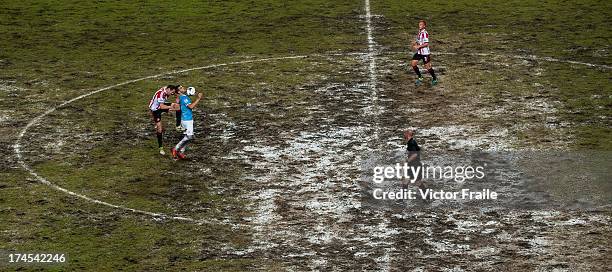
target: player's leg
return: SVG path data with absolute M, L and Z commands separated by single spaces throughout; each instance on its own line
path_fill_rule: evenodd
M 427 70 L 432 77 L 432 81 L 431 83 L 432 85 L 436 85 L 438 81 L 437 80 L 434 69 L 432 67 L 431 57 L 432 56 L 428 55 L 424 57 L 424 61 L 425 65 L 424 65 Z
M 179 150 L 182 155 L 185 151 L 188 143 L 195 139 L 194 132 L 194 124 L 193 120 L 188 120 L 190 121 L 186 121 L 182 122 L 182 126 L 184 127 L 185 131 L 185 135 L 189 136 L 188 137 L 188 141 L 183 145 L 181 147 Z
M 408 189 L 408 187 L 410 183 L 410 177 L 406 177 L 402 179 L 401 179 L 399 183 L 399 184 L 402 190 L 403 189 Z
M 172 155 L 174 159 L 185 159 L 186 157 L 184 153 L 188 144 L 189 143 L 196 138 L 195 137 L 194 135 L 188 135 L 186 133 L 179 143 L 172 149 Z
M 176 146 L 171 149 L 171 152 L 173 159 L 178 160 L 179 158 L 180 150 L 190 141 L 190 137 L 189 136 L 185 134 L 183 138 L 179 141 Z
M 414 71 L 418 78 L 422 78 L 422 76 L 418 67 L 418 59 L 414 59 L 412 60 L 411 61 L 411 65 Z
M 178 110 L 175 112 L 176 116 L 176 130 L 179 131 L 179 132 L 184 130 L 182 126 L 181 125 L 181 112 L 182 111 Z
M 156 132 L 157 138 L 159 151 L 160 155 L 165 155 L 165 151 L 163 149 L 163 132 L 161 132 L 158 130 L 157 134 Z M 161 128 L 161 123 L 159 125 Z M 163 131 L 162 129 L 161 131 Z
M 410 180 L 416 185 L 419 191 L 419 196 L 425 195 L 427 188 L 425 182 L 423 181 L 424 175 L 424 166 L 421 162 L 416 164 L 410 165 L 411 169 L 410 168 L 409 173 L 420 173 L 415 176 L 411 174 L 410 176 Z M 425 200 L 429 199 L 429 196 L 426 197 L 421 199 Z M 420 170 L 414 169 L 411 168 L 420 168 L 418 167 L 422 168 Z
M 418 62 L 421 58 L 421 55 L 419 54 L 414 54 L 414 55 L 411 61 L 411 65 L 414 71 L 417 76 L 416 85 L 420 85 L 423 79 L 423 78 L 418 67 Z
M 181 156 L 182 155 L 184 159 L 184 154 L 186 150 L 187 146 L 187 144 L 194 140 L 195 138 L 195 136 L 191 135 L 187 138 L 189 138 L 189 141 L 184 144 L 178 151 L 179 151 L 179 156 Z
M 157 136 L 158 148 L 161 155 L 165 155 L 165 153 L 163 149 L 163 124 L 162 126 L 161 118 L 156 118 L 155 122 L 156 136 Z
M 167 112 L 167 109 L 166 111 L 162 110 L 157 110 L 152 112 L 154 124 L 155 124 L 155 127 L 158 145 L 160 155 L 165 155 L 165 151 L 163 149 L 163 134 L 164 130 L 163 125 L 161 118 L 162 111 L 163 112 Z
M 183 121 L 182 120 L 181 125 L 185 130 L 185 136 L 181 140 L 172 150 L 172 154 L 175 159 L 184 159 L 185 157 L 184 153 L 189 142 L 190 142 L 194 139 L 193 120 L 188 120 L 190 121 Z

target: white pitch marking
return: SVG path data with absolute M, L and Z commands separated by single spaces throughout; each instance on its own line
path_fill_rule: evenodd
M 375 73 L 376 63 L 373 57 L 375 53 L 374 48 L 375 44 L 372 37 L 371 20 L 371 15 L 369 5 L 369 0 L 365 0 L 366 8 L 366 18 L 368 33 L 368 53 L 343 53 L 321 54 L 291 56 L 250 60 L 218 64 L 192 68 L 164 73 L 140 78 L 105 87 L 74 98 L 46 111 L 42 114 L 32 119 L 23 129 L 18 136 L 14 143 L 13 148 L 16 154 L 18 163 L 29 173 L 42 183 L 62 192 L 85 200 L 94 203 L 114 208 L 151 216 L 157 218 L 163 218 L 186 221 L 197 223 L 202 223 L 205 221 L 181 216 L 175 216 L 135 209 L 113 204 L 73 192 L 50 182 L 43 177 L 39 175 L 28 166 L 23 159 L 20 142 L 29 128 L 39 122 L 42 118 L 60 108 L 80 99 L 90 96 L 97 93 L 125 85 L 149 79 L 156 78 L 167 75 L 231 65 L 236 65 L 249 63 L 288 59 L 306 58 L 310 56 L 334 56 L 357 55 L 367 55 L 370 59 L 370 80 L 372 83 L 372 75 L 375 83 Z M 575 64 L 607 69 L 612 69 L 612 66 L 596 64 L 567 60 L 562 60 L 550 57 L 541 57 L 534 55 L 529 56 L 497 54 L 489 53 L 471 53 L 481 56 L 499 56 L 512 57 L 520 59 L 540 59 L 545 61 L 554 62 Z M 439 52 L 435 54 L 446 55 L 456 55 L 459 53 L 449 52 Z M 404 54 L 407 52 L 399 52 L 386 52 L 386 54 Z
M 365 0 L 365 13 L 367 32 L 368 51 L 367 55 L 369 60 L 369 68 L 370 84 L 373 92 L 376 93 L 376 61 L 375 54 L 376 56 L 375 47 L 376 43 L 373 38 L 371 22 L 372 15 L 370 9 L 370 4 L 369 0 Z
M 297 56 L 292 56 L 258 59 L 234 62 L 217 64 L 186 69 L 173 71 L 165 73 L 149 76 L 127 81 L 95 90 L 66 101 L 46 111 L 42 114 L 32 119 L 23 129 L 14 143 L 13 148 L 17 156 L 17 160 L 20 165 L 40 182 L 66 194 L 74 196 L 90 202 L 113 208 L 150 216 L 158 218 L 186 221 L 196 223 L 203 223 L 213 221 L 213 219 L 201 220 L 188 217 L 177 216 L 161 213 L 156 213 L 127 207 L 110 203 L 89 197 L 69 190 L 53 183 L 38 174 L 26 164 L 22 155 L 20 142 L 26 133 L 28 129 L 40 121 L 44 117 L 58 109 L 78 100 L 100 92 L 148 79 L 156 78 L 167 75 L 176 74 L 197 70 L 207 69 L 231 65 L 237 65 L 249 63 L 279 60 L 305 58 L 309 55 L 299 55 Z M 342 54 L 329 54 L 332 55 L 344 55 Z
M 167 75 L 176 74 L 197 70 L 207 69 L 232 65 L 238 65 L 250 63 L 271 61 L 289 59 L 294 59 L 324 56 L 337 56 L 366 55 L 363 53 L 331 53 L 329 54 L 316 54 L 266 58 L 225 63 L 203 66 L 168 72 L 127 81 L 120 83 L 95 90 L 66 101 L 57 106 L 50 109 L 28 122 L 18 136 L 14 143 L 13 148 L 16 154 L 18 163 L 29 173 L 33 176 L 40 182 L 66 194 L 77 197 L 90 202 L 117 209 L 119 209 L 156 218 L 168 219 L 191 222 L 200 224 L 213 221 L 220 224 L 227 224 L 218 220 L 212 219 L 202 220 L 204 219 L 196 219 L 188 217 L 171 215 L 162 213 L 157 213 L 136 209 L 110 203 L 89 197 L 69 190 L 53 183 L 41 176 L 28 166 L 24 160 L 22 155 L 20 142 L 26 133 L 28 129 L 36 124 L 44 117 L 58 109 L 76 101 L 100 92 L 148 79 L 156 78 Z
M 364 0 L 365 11 L 366 27 L 367 35 L 368 51 L 366 55 L 369 62 L 368 65 L 370 93 L 370 97 L 371 103 L 369 107 L 369 112 L 366 112 L 374 115 L 375 116 L 379 115 L 381 110 L 378 104 L 378 87 L 376 67 L 377 67 L 376 60 L 377 55 L 376 48 L 376 43 L 373 36 L 372 17 L 369 0 Z M 377 124 L 374 129 L 374 134 L 375 138 L 378 138 L 379 131 L 379 127 Z
M 369 0 L 364 0 L 366 19 L 368 49 L 367 56 L 369 60 L 369 83 L 371 90 L 370 97 L 372 102 L 370 106 L 371 112 L 376 118 L 376 122 L 373 133 L 374 139 L 378 139 L 380 126 L 378 120 L 381 110 L 378 104 L 378 87 L 376 67 L 376 59 L 377 55 L 376 48 L 376 43 L 374 40 L 372 28 L 372 18 Z M 384 255 L 380 257 L 380 269 L 383 271 L 390 271 L 390 256 L 389 258 L 390 249 L 387 249 Z M 386 231 L 386 225 L 378 230 L 381 231 Z

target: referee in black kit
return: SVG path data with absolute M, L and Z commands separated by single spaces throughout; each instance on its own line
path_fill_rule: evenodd
M 426 189 L 423 180 L 422 182 L 423 173 L 422 164 L 420 160 L 420 148 L 418 144 L 414 138 L 414 130 L 405 130 L 404 133 L 404 138 L 406 142 L 406 162 L 408 166 L 412 168 L 421 167 L 418 175 L 415 180 L 416 184 L 421 191 Z M 404 182 L 401 184 L 403 188 L 407 189 L 410 180 L 405 179 L 404 178 Z M 415 178 L 412 175 L 413 171 L 409 171 L 408 171 L 411 176 L 409 179 L 411 180 Z M 414 172 L 416 172 L 415 168 Z

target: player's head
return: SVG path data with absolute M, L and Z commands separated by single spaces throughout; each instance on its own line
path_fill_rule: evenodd
M 427 24 L 428 23 L 424 20 L 419 20 L 418 25 L 419 25 L 419 29 L 421 30 L 426 28 Z
M 404 131 L 404 139 L 408 141 L 413 138 L 414 134 L 414 131 L 409 129 Z
M 179 85 L 178 84 L 177 89 L 178 93 L 182 94 L 186 93 L 187 88 L 183 87 L 185 86 Z
M 179 85 L 169 85 L 166 87 L 168 94 L 172 95 L 178 92 L 178 89 Z

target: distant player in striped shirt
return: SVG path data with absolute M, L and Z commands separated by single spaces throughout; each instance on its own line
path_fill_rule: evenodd
M 178 90 L 178 86 L 174 85 L 169 85 L 162 87 L 156 91 L 149 103 L 149 107 L 150 113 L 153 119 L 155 126 L 159 151 L 160 155 L 165 155 L 163 148 L 163 133 L 164 131 L 161 119 L 161 114 L 165 112 L 172 111 L 176 108 L 176 104 L 167 102 L 168 97 L 175 94 Z
M 437 78 L 433 69 L 432 66 L 429 47 L 429 36 L 426 30 L 427 22 L 421 19 L 418 24 L 419 30 L 415 40 L 412 44 L 412 48 L 416 51 L 412 58 L 411 65 L 413 69 L 418 77 L 416 81 L 416 86 L 421 85 L 424 79 L 417 65 L 418 65 L 419 60 L 423 60 L 424 65 L 432 77 L 432 81 L 431 82 L 432 86 L 437 84 Z

